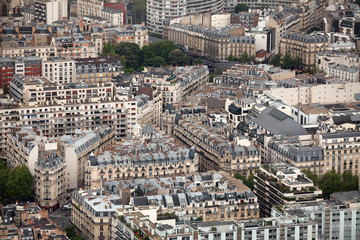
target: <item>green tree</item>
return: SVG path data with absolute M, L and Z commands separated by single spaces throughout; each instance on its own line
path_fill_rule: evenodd
M 3 161 L 4 160 L 0 160 L 0 200 L 4 200 L 2 199 L 6 198 L 7 186 L 7 184 L 9 176 L 10 171 L 7 166 L 6 167 Z
M 8 95 L 10 91 L 10 90 L 7 83 L 5 83 L 3 87 L 3 93 L 4 95 Z
M 147 66 L 153 66 L 155 67 L 166 66 L 166 62 L 165 61 L 162 57 L 158 56 L 155 56 L 155 57 L 148 59 L 145 60 L 144 65 Z
M 131 73 L 135 72 L 135 69 L 133 68 L 125 68 L 124 71 L 125 74 Z
M 227 58 L 228 61 L 233 62 L 239 61 L 238 60 L 235 56 L 231 55 L 230 54 Z
M 309 169 L 305 169 L 301 171 L 309 178 L 309 179 L 313 181 L 314 185 L 317 185 L 319 180 L 319 178 L 317 174 L 313 172 Z
M 244 12 L 248 12 L 249 8 L 250 7 L 246 4 L 237 4 L 234 10 L 236 12 L 234 13 Z
M 189 65 L 190 63 L 190 58 L 183 53 L 180 49 L 176 49 L 172 51 L 171 51 L 168 56 L 167 61 L 168 59 L 167 63 L 170 65 L 176 66 L 177 65 L 182 66 Z
M 120 56 L 124 56 L 126 60 L 126 63 L 125 67 L 128 68 L 132 68 L 136 69 L 140 66 L 142 65 L 141 58 L 141 52 L 140 48 L 138 44 L 125 42 L 121 42 L 120 44 L 113 44 L 113 48 L 114 48 L 116 54 Z
M 287 69 L 289 69 L 293 68 L 294 64 L 293 59 L 292 59 L 290 54 L 288 53 L 286 53 L 282 60 L 282 68 Z
M 110 42 L 109 42 L 105 44 L 103 48 L 103 51 L 102 56 L 109 56 L 113 57 L 116 56 L 115 50 L 114 49 Z
M 201 65 L 202 64 L 202 60 L 203 59 L 199 58 L 193 63 L 196 65 Z
M 342 178 L 342 186 L 341 190 L 344 191 L 358 190 L 359 183 L 359 179 L 357 175 L 353 175 L 351 171 L 349 170 L 346 171 L 345 170 L 341 176 Z
M 64 228 L 65 233 L 66 231 L 66 236 L 71 239 L 71 238 L 75 236 L 75 227 L 71 225 Z
M 120 63 L 121 61 L 122 66 L 126 66 L 126 57 L 124 56 L 120 56 L 119 59 Z
M 168 57 L 170 53 L 171 52 L 177 49 L 179 49 L 179 46 L 177 45 L 172 41 L 168 40 L 163 40 L 165 41 L 160 41 L 153 43 L 149 45 L 149 49 L 156 55 L 154 56 L 160 56 L 166 60 L 167 60 Z
M 295 68 L 298 69 L 302 69 L 303 65 L 302 58 L 298 56 L 296 56 L 294 60 L 293 58 L 293 63 Z
M 248 63 L 250 59 L 248 53 L 247 52 L 243 52 L 241 56 L 239 58 L 239 62 L 244 63 Z
M 273 55 L 270 61 L 270 64 L 277 67 L 281 65 L 281 59 L 279 54 L 274 54 L 276 55 Z
M 245 185 L 251 189 L 252 191 L 254 188 L 254 181 L 255 177 L 254 174 L 250 174 L 247 178 L 244 176 L 240 174 L 237 173 L 233 176 L 237 179 L 241 180 L 243 183 Z
M 251 55 L 249 58 L 249 62 L 251 62 L 255 63 L 256 61 L 256 56 L 255 55 Z
M 334 171 L 336 170 L 332 170 L 327 172 L 319 179 L 318 184 L 319 188 L 322 190 L 325 197 L 329 197 L 330 194 L 334 192 L 340 191 L 342 188 L 342 180 L 340 174 Z
M 18 166 L 11 170 L 8 179 L 6 186 L 7 188 L 7 196 L 13 199 L 21 201 L 25 201 L 30 200 L 33 196 L 33 190 L 32 188 L 33 178 L 27 166 L 23 165 L 22 166 Z

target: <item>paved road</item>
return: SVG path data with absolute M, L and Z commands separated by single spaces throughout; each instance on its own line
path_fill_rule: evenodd
M 63 230 L 66 226 L 70 226 L 71 225 L 70 220 L 70 215 L 71 211 L 69 210 L 63 211 L 61 207 L 54 212 L 50 214 L 49 213 L 49 218 L 54 221 L 56 222 L 57 226 L 62 228 Z

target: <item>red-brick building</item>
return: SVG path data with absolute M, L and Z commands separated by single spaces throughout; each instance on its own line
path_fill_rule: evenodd
M 16 59 L 4 58 L 0 59 L 0 88 L 3 88 L 4 84 L 8 84 L 8 82 L 12 80 L 14 74 L 22 74 L 26 76 L 41 76 L 42 72 L 41 65 L 42 67 L 41 58 L 37 57 L 25 57 L 20 59 Z

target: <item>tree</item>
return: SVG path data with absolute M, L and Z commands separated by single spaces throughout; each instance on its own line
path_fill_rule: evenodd
M 0 160 L 0 200 L 4 200 L 2 199 L 6 198 L 7 186 L 7 184 L 9 176 L 10 171 L 7 166 L 6 167 L 3 161 L 4 160 Z
M 122 66 L 126 66 L 126 57 L 124 56 L 120 56 L 119 59 L 120 63 L 121 61 Z
M 144 65 L 147 66 L 153 66 L 155 67 L 166 66 L 166 62 L 165 61 L 162 57 L 158 56 L 155 56 L 155 57 L 148 59 L 145 60 Z
M 282 60 L 282 68 L 286 69 L 290 69 L 293 68 L 294 64 L 293 59 L 291 57 L 289 53 L 286 53 Z
M 171 51 L 168 56 L 167 61 L 168 59 L 167 63 L 170 65 L 176 66 L 177 65 L 182 66 L 189 65 L 190 63 L 190 58 L 183 53 L 180 49 L 176 49 L 176 50 Z
M 249 62 L 255 63 L 256 61 L 256 56 L 255 55 L 251 55 L 249 58 Z
M 234 56 L 233 55 L 229 55 L 227 59 L 227 60 L 231 62 L 235 62 L 239 60 Z
M 172 41 L 168 40 L 163 40 L 165 41 L 160 41 L 153 43 L 149 45 L 149 49 L 156 55 L 154 56 L 161 56 L 163 59 L 167 60 L 169 53 L 177 49 L 179 49 L 179 46 L 177 45 Z
M 124 71 L 125 74 L 131 73 L 135 72 L 135 69 L 133 68 L 125 68 Z
M 75 230 L 74 226 L 70 225 L 72 226 L 68 226 L 64 228 L 65 233 L 66 231 L 66 236 L 71 239 L 71 238 L 75 236 Z
M 241 56 L 239 57 L 239 61 L 242 63 L 248 63 L 250 59 L 248 53 L 247 52 L 243 52 Z
M 341 177 L 342 177 L 342 186 L 341 190 L 345 191 L 358 190 L 359 179 L 357 175 L 353 175 L 351 171 L 349 170 L 345 171 L 344 171 Z
M 309 169 L 304 169 L 302 172 L 311 180 L 313 181 L 314 185 L 318 185 L 317 184 L 319 180 L 319 178 L 317 174 L 313 172 Z
M 203 59 L 199 58 L 193 63 L 196 65 L 201 65 L 202 64 L 202 60 Z
M 10 91 L 10 90 L 7 83 L 5 83 L 3 87 L 3 93 L 4 95 L 8 95 Z
M 109 42 L 105 44 L 103 48 L 103 51 L 102 56 L 109 56 L 113 57 L 116 56 L 115 50 L 114 49 L 110 42 Z
M 270 61 L 270 64 L 277 67 L 281 65 L 281 59 L 279 54 L 275 54 L 275 56 L 274 54 Z
M 294 60 L 293 58 L 293 63 L 295 68 L 298 69 L 302 69 L 303 65 L 302 58 L 298 56 L 296 56 Z
M 33 178 L 27 166 L 23 165 L 22 166 L 18 166 L 11 170 L 8 179 L 6 186 L 7 188 L 7 196 L 13 199 L 21 201 L 25 201 L 30 200 L 33 196 L 33 192 L 32 188 Z
M 237 4 L 234 10 L 236 12 L 234 13 L 244 12 L 248 12 L 249 8 L 250 7 L 246 4 Z
M 340 191 L 342 187 L 341 178 L 340 174 L 334 171 L 336 170 L 333 170 L 326 172 L 321 178 L 318 183 L 319 188 L 322 190 L 325 197 L 329 197 L 330 194 L 334 192 Z
M 124 56 L 126 60 L 126 64 L 125 67 L 128 68 L 132 68 L 136 69 L 140 66 L 142 65 L 141 60 L 141 52 L 140 48 L 138 44 L 125 42 L 121 42 L 120 44 L 114 44 L 112 45 L 116 54 L 120 56 Z
M 243 183 L 245 185 L 251 189 L 252 191 L 254 188 L 254 181 L 255 177 L 254 174 L 250 174 L 247 178 L 244 176 L 240 174 L 237 173 L 233 176 L 237 179 L 241 180 Z

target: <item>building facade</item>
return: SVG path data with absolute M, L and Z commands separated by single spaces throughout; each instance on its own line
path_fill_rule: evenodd
M 54 83 L 61 84 L 71 83 L 76 81 L 76 73 L 75 64 L 74 60 L 70 59 L 54 58 L 50 59 L 44 60 L 42 62 L 42 76 Z
M 98 58 L 80 58 L 75 60 L 76 72 L 76 82 L 81 83 L 91 84 L 102 83 L 107 83 L 120 74 L 123 73 L 123 67 L 120 62 L 117 58 L 107 57 L 100 57 Z
M 51 25 L 53 22 L 66 19 L 68 18 L 68 1 L 66 0 L 36 0 L 35 2 L 34 0 L 35 8 L 35 14 L 34 14 L 36 22 L 43 23 Z
M 67 186 L 68 181 L 66 175 L 66 166 L 65 159 L 61 156 L 60 152 L 52 151 L 44 151 L 45 144 L 44 143 L 43 148 L 40 146 L 39 158 L 35 165 L 35 172 L 34 176 L 36 201 L 40 206 L 41 208 L 46 209 L 50 212 L 54 211 L 63 205 L 66 201 Z
M 162 33 L 164 19 L 165 20 L 182 16 L 189 14 L 204 13 L 213 13 L 222 12 L 224 8 L 224 0 L 213 0 L 191 1 L 181 1 L 181 0 L 169 2 L 164 2 L 157 0 L 151 0 L 147 2 L 146 13 L 146 17 L 147 27 L 150 32 L 158 33 Z
M 270 164 L 268 165 L 263 165 L 255 175 L 254 191 L 258 198 L 261 214 L 264 216 L 270 216 L 272 207 L 275 206 L 283 206 L 292 203 L 305 201 L 306 202 L 310 201 L 315 202 L 322 200 L 322 191 L 316 188 L 311 180 L 306 177 L 298 168 L 284 164 Z
M 245 52 L 250 56 L 255 55 L 256 50 L 255 38 L 251 36 L 244 36 L 244 31 L 243 27 L 232 25 L 220 28 L 213 28 L 202 26 L 190 25 L 186 25 L 178 23 L 171 23 L 168 21 L 164 23 L 164 32 L 163 37 L 172 41 L 182 46 L 189 54 L 200 57 L 208 58 L 214 61 L 225 62 L 227 61 L 229 56 L 239 57 Z
M 315 65 L 316 53 L 328 50 L 328 41 L 326 35 L 316 35 L 314 36 L 301 33 L 291 33 L 282 37 L 280 47 L 282 56 L 285 56 L 286 53 L 289 53 L 292 58 L 299 57 L 301 58 L 304 65 L 308 67 L 314 67 Z

